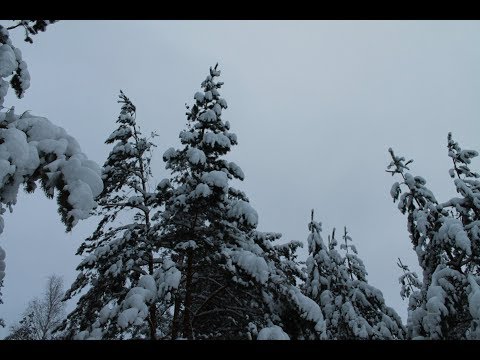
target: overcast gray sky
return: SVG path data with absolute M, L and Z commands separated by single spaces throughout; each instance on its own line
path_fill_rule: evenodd
M 218 62 L 224 84 L 222 95 L 230 105 L 223 115 L 239 138 L 239 144 L 228 156 L 243 168 L 246 178 L 241 185 L 259 214 L 259 230 L 281 232 L 284 240 L 307 240 L 310 209 L 316 209 L 316 218 L 324 224 L 324 239 L 334 226 L 340 230 L 347 225 L 369 273 L 369 282 L 382 290 L 387 302 L 406 320 L 406 304 L 399 296 L 397 257 L 418 270 L 406 228 L 406 217 L 401 215 L 388 193 L 394 179 L 384 171 L 390 160 L 387 150 L 390 146 L 398 153 L 414 160 L 411 173 L 423 176 L 440 202 L 456 194 L 448 173 L 451 163 L 447 155 L 446 140 L 449 130 L 464 148 L 480 150 L 480 70 L 480 21 L 61 21 L 35 37 L 33 45 L 25 43 L 19 29 L 13 31 L 14 44 L 21 49 L 32 77 L 31 87 L 20 101 L 10 92 L 4 106 L 15 105 L 17 114 L 29 109 L 63 127 L 78 140 L 88 157 L 102 164 L 111 148 L 103 143 L 114 128 L 119 111 L 117 96 L 121 88 L 137 106 L 137 121 L 146 132 L 155 131 L 159 133 L 153 164 L 155 183 L 167 176 L 161 156 L 167 148 L 179 145 L 178 134 L 186 123 L 184 103 L 192 103 L 193 96 L 208 73 L 208 68 Z M 5 304 L 0 305 L 0 314 L 10 326 L 18 320 L 28 301 L 42 292 L 47 276 L 53 273 L 63 275 L 67 286 L 73 281 L 80 258 L 73 255 L 81 242 L 94 229 L 95 219 L 84 220 L 67 235 L 56 211 L 56 203 L 39 191 L 32 195 L 21 194 L 13 213 L 5 216 L 5 229 L 0 241 L 7 254 L 7 268 L 3 291 Z M 0 329 L 2 339 L 8 331 Z M 478 159 L 473 168 L 480 169 Z

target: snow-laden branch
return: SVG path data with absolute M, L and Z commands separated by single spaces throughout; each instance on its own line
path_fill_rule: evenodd
M 4 223 L 2 215 L 8 207 L 12 212 L 12 206 L 16 204 L 19 187 L 23 184 L 28 192 L 34 192 L 38 181 L 48 197 L 53 197 L 56 188 L 57 194 L 58 210 L 68 232 L 79 220 L 88 218 L 91 212 L 96 206 L 95 198 L 103 191 L 103 184 L 100 167 L 82 152 L 77 141 L 62 128 L 55 125 L 45 118 L 31 115 L 28 111 L 18 116 L 12 107 L 9 111 L 0 112 L 0 235 L 3 231 Z M 10 85 L 15 91 L 20 99 L 30 84 L 30 76 L 19 49 L 14 47 L 9 36 L 8 30 L 0 25 L 0 106 L 2 106 Z M 0 283 L 5 275 L 4 250 L 0 248 Z M 4 79 L 11 79 L 9 83 Z

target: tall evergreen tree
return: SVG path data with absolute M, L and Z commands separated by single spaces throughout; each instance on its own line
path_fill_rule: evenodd
M 307 276 L 305 290 L 307 295 L 319 304 L 324 314 L 328 339 L 404 339 L 405 331 L 399 317 L 393 309 L 385 305 L 382 293 L 367 282 L 367 273 L 354 245 L 345 227 L 343 238 L 344 242 L 340 247 L 346 252 L 343 257 L 337 250 L 337 243 L 334 230 L 326 246 L 321 236 L 321 224 L 313 220 L 313 209 L 309 226 L 310 233 L 308 237 L 309 251 L 310 255 L 307 260 Z
M 256 233 L 257 241 L 261 244 L 265 257 L 270 269 L 270 275 L 263 293 L 268 294 L 267 301 L 269 311 L 266 317 L 266 329 L 273 329 L 274 333 L 279 333 L 275 330 L 277 326 L 284 330 L 290 339 L 307 340 L 322 340 L 327 338 L 325 323 L 323 315 L 319 305 L 301 291 L 301 284 L 305 282 L 306 278 L 297 259 L 297 249 L 304 246 L 302 242 L 292 241 L 282 244 L 271 245 L 273 241 L 280 240 L 281 234 L 277 233 Z M 283 339 L 280 333 L 278 339 Z
M 110 339 L 135 337 L 155 339 L 160 336 L 158 320 L 161 312 L 165 312 L 167 307 L 162 301 L 168 298 L 168 292 L 178 284 L 176 271 L 152 229 L 152 216 L 162 203 L 162 190 L 151 189 L 152 174 L 150 169 L 152 142 L 141 134 L 140 129 L 136 122 L 136 108 L 124 94 L 120 92 L 121 111 L 117 121 L 119 127 L 106 139 L 106 144 L 115 144 L 103 167 L 104 190 L 98 198 L 100 221 L 94 233 L 79 247 L 77 254 L 86 256 L 76 269 L 81 272 L 65 296 L 67 300 L 89 286 L 88 290 L 78 301 L 76 309 L 71 312 L 61 328 L 67 331 L 69 337 L 84 338 L 105 338 Z M 118 219 L 128 223 L 120 224 Z
M 421 290 L 410 295 L 408 322 L 408 330 L 411 338 L 446 339 L 480 339 L 479 321 L 480 313 L 479 270 L 480 252 L 479 248 L 480 234 L 480 183 L 477 179 L 480 175 L 472 171 L 469 166 L 471 159 L 479 155 L 475 150 L 462 150 L 449 133 L 448 138 L 448 156 L 452 158 L 453 165 L 449 173 L 460 196 L 443 203 L 438 202 L 431 191 L 427 188 L 425 179 L 419 176 L 413 176 L 407 171 L 412 160 L 405 162 L 405 158 L 396 156 L 391 148 L 389 151 L 392 159 L 387 171 L 393 175 L 398 174 L 403 181 L 394 183 L 390 192 L 394 200 L 399 201 L 398 208 L 403 214 L 407 214 L 407 228 L 423 274 L 423 278 Z
M 276 248 L 272 243 L 278 235 L 257 233 L 258 213 L 250 206 L 247 195 L 228 185 L 231 179 L 244 180 L 244 174 L 238 165 L 223 158 L 237 142 L 237 136 L 230 131 L 230 123 L 222 120 L 223 110 L 227 108 L 227 104 L 218 91 L 224 83 L 214 80 L 221 74 L 216 65 L 201 84 L 202 90 L 194 95 L 195 102 L 191 108 L 187 107 L 187 129 L 179 133 L 183 148 L 177 150 L 170 148 L 163 154 L 167 169 L 171 170 L 170 191 L 161 220 L 157 225 L 162 231 L 162 237 L 175 251 L 175 258 L 182 275 L 181 286 L 175 294 L 175 304 L 173 313 L 172 338 L 184 337 L 190 339 L 239 339 L 255 337 L 263 326 L 280 325 L 286 313 L 308 323 L 314 333 L 321 333 L 323 321 L 320 310 L 316 304 L 302 294 L 294 284 L 295 270 L 288 261 L 292 257 L 289 250 L 297 246 L 292 244 Z M 287 264 L 282 267 L 280 259 L 288 259 Z

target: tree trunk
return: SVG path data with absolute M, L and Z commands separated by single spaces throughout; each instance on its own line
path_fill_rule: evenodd
M 150 332 L 150 336 L 151 340 L 156 340 L 156 330 L 157 326 L 156 311 L 156 305 L 157 304 L 153 303 L 149 306 L 149 314 L 150 320 L 149 318 Z
M 192 288 L 193 266 L 193 258 L 192 249 L 189 249 L 187 253 L 187 264 L 186 283 L 185 308 L 184 312 L 183 335 L 188 339 L 192 339 L 191 316 L 192 294 Z
M 150 335 L 151 340 L 156 340 L 157 319 L 156 316 L 156 304 L 154 301 L 149 307 L 149 317 Z M 150 253 L 149 264 L 149 274 L 153 276 L 153 269 L 154 271 L 153 264 L 153 255 L 154 254 Z
M 179 321 L 180 307 L 182 302 L 180 293 L 180 289 L 177 289 L 175 296 L 174 311 L 172 322 L 171 335 L 171 339 L 174 340 L 178 337 L 179 327 Z M 183 256 L 182 256 L 178 258 L 178 263 L 182 269 L 184 260 Z
M 179 325 L 179 319 L 178 319 L 180 308 L 181 301 L 178 292 L 175 299 L 174 310 L 174 311 L 172 323 L 172 330 L 171 339 L 174 340 L 178 337 Z

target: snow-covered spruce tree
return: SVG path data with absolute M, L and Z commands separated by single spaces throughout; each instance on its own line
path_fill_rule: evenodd
M 277 339 L 284 339 L 285 335 L 279 334 L 278 328 L 283 329 L 290 339 L 307 339 L 311 340 L 318 339 L 326 339 L 326 332 L 325 323 L 322 312 L 318 304 L 310 298 L 305 296 L 298 285 L 304 283 L 306 279 L 305 274 L 300 267 L 300 263 L 297 260 L 297 247 L 304 247 L 300 241 L 291 241 L 284 244 L 273 245 L 272 242 L 280 239 L 281 233 L 269 233 L 255 232 L 256 243 L 262 248 L 270 272 L 269 279 L 262 290 L 263 295 L 268 307 L 268 315 L 263 319 L 266 323 L 262 330 L 267 330 L 267 334 L 259 332 L 257 339 Z
M 275 246 L 271 243 L 280 236 L 273 234 L 256 232 L 258 216 L 244 193 L 229 186 L 229 179 L 244 180 L 244 175 L 239 166 L 222 158 L 237 142 L 236 135 L 230 132 L 230 122 L 222 120 L 222 111 L 228 107 L 226 101 L 220 97 L 219 90 L 223 84 L 214 79 L 221 74 L 216 65 L 201 85 L 203 91 L 194 94 L 195 104 L 187 112 L 187 129 L 179 133 L 183 148 L 176 150 L 171 148 L 164 153 L 165 166 L 172 171 L 171 179 L 162 183 L 170 190 L 165 206 L 165 211 L 157 225 L 162 231 L 162 239 L 175 250 L 174 258 L 182 275 L 179 289 L 175 294 L 171 337 L 175 339 L 181 337 L 192 339 L 253 339 L 266 326 L 268 334 L 279 334 L 278 328 L 283 327 L 282 320 L 288 316 L 309 326 L 313 335 L 322 332 L 323 319 L 319 307 L 295 288 L 295 270 L 292 266 L 291 250 L 297 248 L 295 244 Z M 303 336 L 301 328 L 296 331 Z
M 408 166 L 412 161 L 405 162 L 405 158 L 396 156 L 391 148 L 389 150 L 392 160 L 388 168 L 392 175 L 399 174 L 403 181 L 394 183 L 390 192 L 395 202 L 399 200 L 398 208 L 403 214 L 407 214 L 407 228 L 423 274 L 422 286 L 419 293 L 415 292 L 410 295 L 408 322 L 409 335 L 413 338 L 440 339 L 480 339 L 480 294 L 478 285 L 480 257 L 479 243 L 480 237 L 480 182 L 476 179 L 480 176 L 469 168 L 470 160 L 479 154 L 472 150 L 462 150 L 448 133 L 448 155 L 452 158 L 453 168 L 448 172 L 454 180 L 455 187 L 460 196 L 443 203 L 438 203 L 431 191 L 426 186 L 426 182 L 421 176 L 414 176 L 407 172 Z
M 307 262 L 307 276 L 305 290 L 307 295 L 319 304 L 323 312 L 326 324 L 327 338 L 333 340 L 356 339 L 405 339 L 405 331 L 400 318 L 394 310 L 386 305 L 381 292 L 367 282 L 367 273 L 354 245 L 350 244 L 352 240 L 345 227 L 343 238 L 344 242 L 340 247 L 346 252 L 343 257 L 336 249 L 338 244 L 335 238 L 335 229 L 326 246 L 321 236 L 321 223 L 314 222 L 312 209 L 312 217 L 309 226 L 310 233 L 308 237 L 309 255 Z
M 48 198 L 52 198 L 56 188 L 57 192 L 58 211 L 68 232 L 80 220 L 89 217 L 91 211 L 96 205 L 94 198 L 104 189 L 99 166 L 82 153 L 78 142 L 62 128 L 53 124 L 46 118 L 34 116 L 27 112 L 17 116 L 13 107 L 6 111 L 0 111 L 0 235 L 3 231 L 4 224 L 2 215 L 8 207 L 11 212 L 17 200 L 17 196 L 20 185 L 24 185 L 26 192 L 34 192 L 38 181 Z M 17 97 L 22 98 L 30 83 L 30 76 L 19 49 L 13 46 L 7 30 L 0 25 L 0 107 L 3 107 L 4 99 L 10 86 L 14 89 Z M 5 274 L 5 252 L 0 246 L 0 288 Z M 10 82 L 5 81 L 9 78 Z
M 81 296 L 75 309 L 71 312 L 61 328 L 67 332 L 67 336 L 78 339 L 91 338 L 118 339 L 127 338 L 145 338 L 156 339 L 164 335 L 159 331 L 159 320 L 168 307 L 168 293 L 178 285 L 179 274 L 160 246 L 157 238 L 152 230 L 152 216 L 158 207 L 163 203 L 161 191 L 152 191 L 149 185 L 153 181 L 150 166 L 152 149 L 155 145 L 148 139 L 142 136 L 136 120 L 136 108 L 124 94 L 120 92 L 121 111 L 117 121 L 119 127 L 106 139 L 106 144 L 115 144 L 103 167 L 104 190 L 97 199 L 100 221 L 94 233 L 79 247 L 77 254 L 85 257 L 76 269 L 81 272 L 66 295 L 66 299 L 71 298 L 82 290 L 88 288 L 87 292 Z M 127 223 L 120 225 L 118 220 Z

